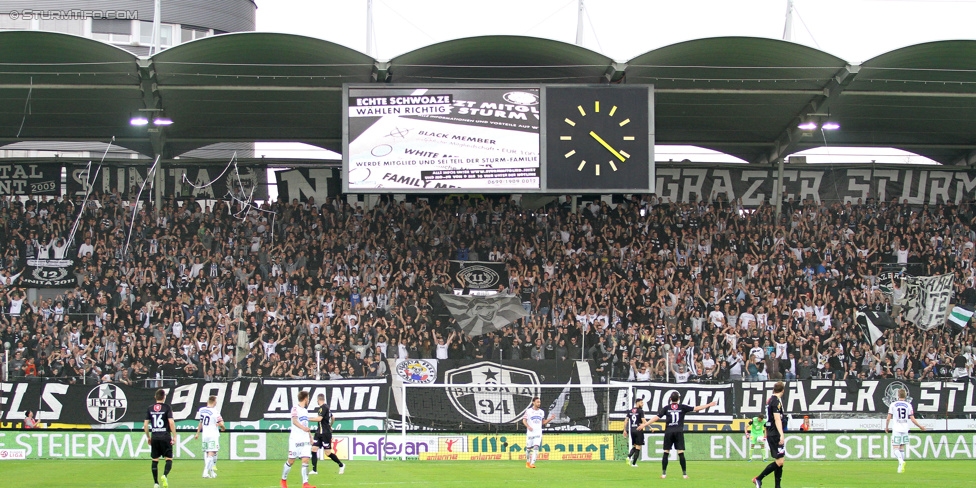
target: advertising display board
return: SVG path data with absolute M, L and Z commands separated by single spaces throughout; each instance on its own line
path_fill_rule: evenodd
M 785 440 L 786 458 L 792 460 L 810 461 L 829 460 L 892 460 L 890 434 L 878 433 L 832 434 L 787 432 Z M 907 445 L 906 459 L 943 459 L 966 460 L 976 459 L 976 433 L 939 433 L 913 432 Z M 749 440 L 741 433 L 721 433 L 705 434 L 685 434 L 686 449 L 685 456 L 690 460 L 748 460 L 752 452 L 749 448 Z M 642 451 L 644 460 L 660 460 L 662 453 L 663 433 L 646 434 L 645 440 L 648 447 Z
M 537 192 L 540 188 L 540 94 L 537 86 L 456 85 L 402 86 L 347 85 L 344 89 L 343 189 L 347 192 L 455 192 L 459 189 L 474 191 L 503 191 L 518 190 Z

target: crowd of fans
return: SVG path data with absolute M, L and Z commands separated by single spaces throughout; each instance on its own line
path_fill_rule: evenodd
M 578 203 L 565 196 L 541 209 L 523 208 L 506 197 L 475 198 L 439 197 L 434 205 L 420 199 L 407 204 L 384 197 L 370 209 L 343 200 L 269 203 L 248 210 L 239 203 L 166 200 L 158 210 L 144 205 L 137 211 L 117 192 L 91 195 L 67 254 L 76 259 L 77 288 L 34 299 L 17 283 L 27 260 L 64 243 L 73 229 L 83 201 L 49 197 L 0 200 L 0 242 L 5 243 L 0 266 L 0 337 L 11 344 L 11 375 L 133 383 L 149 378 L 315 377 L 320 363 L 322 378 L 381 377 L 389 374 L 391 358 L 527 360 L 590 359 L 601 380 L 725 381 L 738 379 L 873 378 L 933 379 L 971 375 L 976 333 L 945 328 L 924 332 L 904 322 L 877 280 L 881 270 L 909 266 L 913 275 L 955 274 L 954 303 L 976 305 L 974 205 L 912 205 L 896 202 L 835 203 L 784 202 L 780 219 L 770 204 L 748 209 L 719 195 L 691 204 L 661 202 L 654 195 L 635 196 L 609 206 L 606 202 Z M 532 315 L 500 331 L 472 339 L 461 332 L 436 294 L 452 292 L 448 268 L 450 259 L 506 262 L 510 281 L 501 291 L 518 295 Z M 854 324 L 853 313 L 861 308 L 891 312 L 898 326 L 871 344 Z

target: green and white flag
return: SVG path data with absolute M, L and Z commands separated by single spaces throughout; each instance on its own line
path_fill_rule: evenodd
M 948 320 L 955 328 L 962 329 L 966 327 L 974 314 L 974 311 L 964 307 L 956 305 L 958 306 L 954 306 L 948 318 Z

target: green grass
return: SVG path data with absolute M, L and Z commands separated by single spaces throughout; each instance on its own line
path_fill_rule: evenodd
M 348 462 L 345 474 L 338 476 L 334 462 L 320 462 L 318 475 L 310 476 L 310 482 L 319 487 L 360 486 L 419 487 L 557 487 L 562 488 L 642 487 L 646 486 L 692 488 L 752 487 L 750 480 L 763 469 L 763 462 L 689 461 L 689 479 L 682 479 L 679 464 L 672 460 L 667 480 L 660 480 L 660 462 L 642 462 L 638 469 L 631 468 L 622 461 L 577 462 L 567 461 L 538 462 L 538 469 L 529 470 L 520 462 L 470 462 L 372 461 Z M 931 486 L 941 488 L 972 487 L 976 464 L 971 461 L 908 461 L 905 474 L 896 474 L 896 460 L 883 461 L 787 462 L 783 482 L 784 488 L 901 487 Z M 149 461 L 80 460 L 44 460 L 40 461 L 5 461 L 0 464 L 0 485 L 4 488 L 35 487 L 96 487 L 153 488 Z M 202 479 L 202 461 L 177 461 L 169 478 L 170 488 L 189 488 L 193 487 L 278 488 L 282 461 L 219 461 L 218 479 Z M 289 477 L 291 488 L 301 488 L 300 466 L 297 462 Z M 765 486 L 774 488 L 773 478 L 769 477 Z

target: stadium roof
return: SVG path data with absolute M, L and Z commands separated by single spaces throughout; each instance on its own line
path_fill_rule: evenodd
M 344 83 L 578 83 L 583 84 L 654 83 L 657 143 L 711 148 L 756 163 L 768 163 L 802 150 L 822 146 L 892 147 L 907 150 L 946 164 L 976 163 L 976 41 L 942 41 L 906 47 L 855 65 L 813 48 L 779 40 L 739 37 L 701 39 L 665 46 L 621 63 L 582 47 L 551 40 L 512 36 L 490 36 L 446 41 L 381 61 L 331 42 L 295 35 L 252 32 L 213 36 L 171 48 L 145 59 L 99 41 L 63 34 L 33 31 L 0 32 L 0 145 L 26 141 L 107 141 L 114 136 L 118 144 L 145 154 L 172 157 L 215 142 L 299 141 L 339 152 L 341 146 L 341 88 Z M 162 112 L 176 123 L 157 130 L 129 125 L 130 116 Z M 796 125 L 809 118 L 841 123 L 841 131 L 801 131 Z

